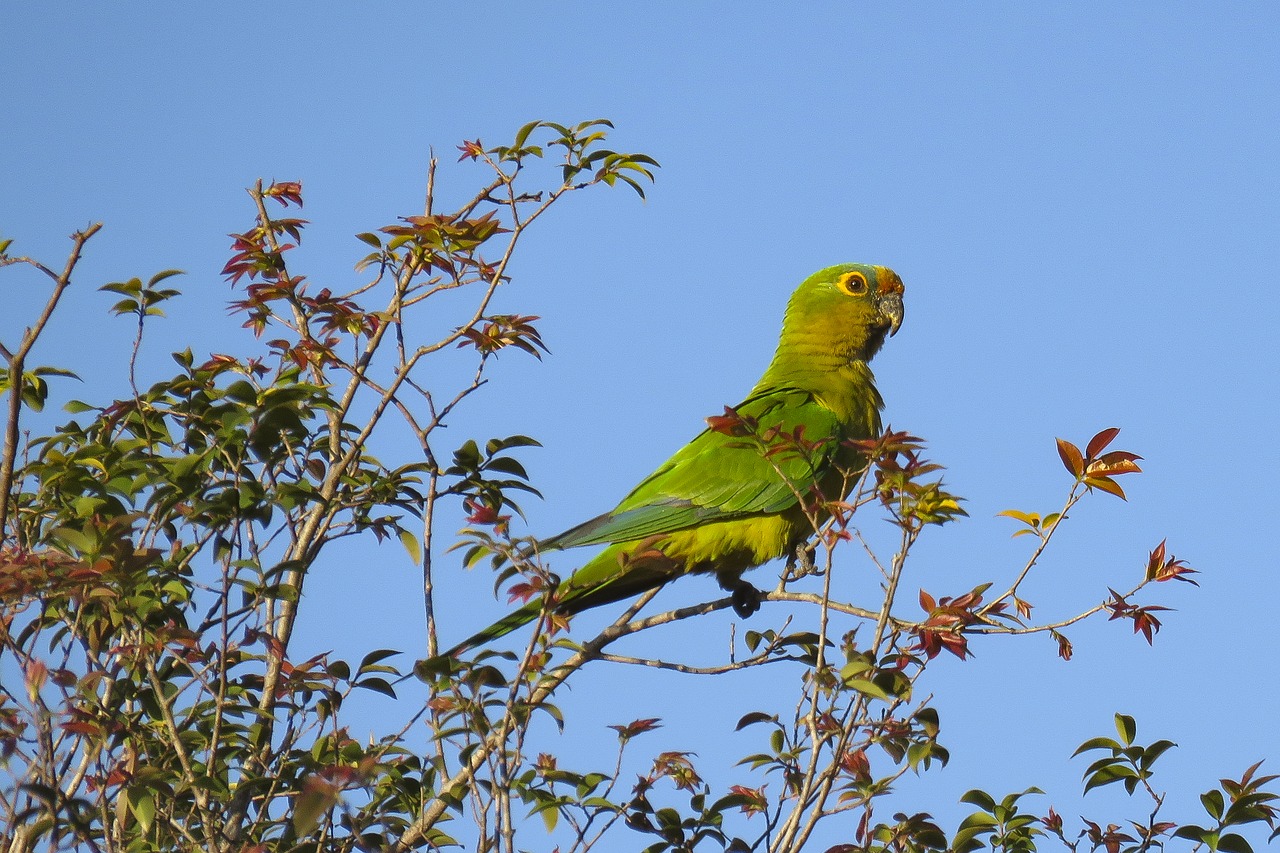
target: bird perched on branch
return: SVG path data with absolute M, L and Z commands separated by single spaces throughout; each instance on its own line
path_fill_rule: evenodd
M 883 404 L 868 363 L 903 320 L 903 281 L 883 265 L 844 264 L 820 270 L 802 282 L 789 300 L 776 353 L 761 379 L 741 403 L 708 420 L 708 427 L 634 488 L 613 510 L 538 543 L 538 553 L 603 543 L 609 546 L 549 592 L 549 606 L 539 596 L 439 657 L 446 658 L 500 637 L 536 619 L 546 606 L 563 615 L 632 597 L 690 573 L 714 574 L 722 587 L 732 593 L 735 610 L 744 617 L 759 607 L 759 592 L 741 578 L 744 571 L 795 551 L 829 515 L 822 503 L 844 499 L 866 461 L 848 441 L 878 438 Z

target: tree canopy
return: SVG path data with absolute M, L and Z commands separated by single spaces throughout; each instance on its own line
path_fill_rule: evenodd
M 539 442 L 523 434 L 458 438 L 446 430 L 459 409 L 504 405 L 489 376 L 499 355 L 544 356 L 538 316 L 493 311 L 523 237 L 549 209 L 584 191 L 621 185 L 643 197 L 659 166 L 650 156 L 607 148 L 611 124 L 602 119 L 567 125 L 537 120 L 518 129 L 508 145 L 463 141 L 459 159 L 486 167 L 486 179 L 456 208 L 438 204 L 433 158 L 424 209 L 358 235 L 364 246 L 350 287 L 318 286 L 292 261 L 307 229 L 300 181 L 259 182 L 249 189 L 251 222 L 233 238 L 224 271 L 247 334 L 231 353 L 173 352 L 176 373 L 150 377 L 138 350 L 182 281 L 175 269 L 103 285 L 134 334 L 124 397 L 71 401 L 67 422 L 31 433 L 24 430 L 75 366 L 35 366 L 38 345 L 101 226 L 78 231 L 62 265 L 24 256 L 12 240 L 0 240 L 0 266 L 33 268 L 49 281 L 47 304 L 18 340 L 0 343 L 7 408 L 0 474 L 0 814 L 13 850 L 272 850 L 551 849 L 925 851 L 1031 851 L 1049 846 L 1126 853 L 1172 848 L 1247 853 L 1277 827 L 1272 777 L 1254 765 L 1215 783 L 1201 799 L 1203 815 L 1168 815 L 1156 764 L 1173 743 L 1140 736 L 1134 718 L 1117 712 L 1114 732 L 1082 743 L 1084 792 L 1111 786 L 1133 798 L 1125 817 L 1076 817 L 1046 803 L 1039 789 L 964 795 L 972 812 L 955 828 L 941 826 L 927 803 L 903 803 L 897 783 L 945 765 L 952 755 L 926 676 L 938 658 L 967 659 L 976 636 L 1011 642 L 1031 633 L 1050 636 L 1060 657 L 1071 658 L 1070 627 L 1089 618 L 1125 621 L 1148 644 L 1162 628 L 1161 584 L 1195 581 L 1195 570 L 1159 541 L 1086 610 L 1038 616 L 1024 588 L 1079 502 L 1125 499 L 1121 478 L 1140 474 L 1140 456 L 1117 447 L 1118 428 L 1056 445 L 1065 472 L 1061 502 L 1052 512 L 1005 510 L 1028 554 L 1011 577 L 957 577 L 955 588 L 911 591 L 915 543 L 965 514 L 920 437 L 894 427 L 857 447 L 871 463 L 848 471 L 850 496 L 814 509 L 810 557 L 782 566 L 758 613 L 714 664 L 637 654 L 650 632 L 731 607 L 731 596 L 661 611 L 646 592 L 587 634 L 551 607 L 558 579 L 520 524 L 521 502 L 540 495 L 521 458 Z M 547 733 L 566 725 L 556 697 L 606 667 L 653 666 L 699 680 L 770 671 L 778 692 L 733 713 L 754 746 L 736 764 L 708 769 L 694 752 L 664 746 L 660 719 L 610 720 L 617 751 L 582 767 L 557 755 Z M 293 645 L 312 571 L 332 568 L 341 542 L 404 549 L 422 573 L 421 646 L 299 658 Z M 531 634 L 442 659 L 437 617 L 466 568 L 492 571 L 494 588 L 513 603 L 546 602 Z M 813 452 L 802 433 L 772 430 L 731 410 L 708 419 L 769 459 Z M 385 697 L 372 737 L 347 709 L 360 692 Z M 443 506 L 461 507 L 467 524 L 456 536 L 440 529 Z M 874 579 L 852 595 L 845 579 L 855 570 Z

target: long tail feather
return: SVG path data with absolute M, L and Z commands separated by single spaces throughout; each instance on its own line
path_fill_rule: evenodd
M 539 598 L 529 602 L 458 644 L 446 652 L 443 656 L 455 657 L 462 653 L 500 638 L 535 620 L 542 611 L 543 600 Z

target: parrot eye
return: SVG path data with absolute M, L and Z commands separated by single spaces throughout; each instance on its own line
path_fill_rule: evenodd
M 865 276 L 859 272 L 850 272 L 840 277 L 837 283 L 841 290 L 850 295 L 863 295 L 867 290 L 867 281 Z

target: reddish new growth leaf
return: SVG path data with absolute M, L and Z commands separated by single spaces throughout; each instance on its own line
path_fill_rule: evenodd
M 796 425 L 794 429 L 790 431 L 784 430 L 781 424 L 775 424 L 762 431 L 760 438 L 765 445 L 765 456 L 772 456 L 787 452 L 793 449 L 816 449 L 821 446 L 822 442 L 807 442 L 804 437 L 805 426 L 801 424 Z
M 263 191 L 263 196 L 273 198 L 283 206 L 287 206 L 291 203 L 301 207 L 303 203 L 302 198 L 302 184 L 296 180 L 286 182 L 274 182 Z
M 479 138 L 473 141 L 464 141 L 462 145 L 457 146 L 462 153 L 458 160 L 459 162 L 469 159 L 475 161 L 485 154 L 485 150 Z
M 620 741 L 625 742 L 638 735 L 662 728 L 660 718 L 645 718 L 636 720 L 624 725 L 612 725 L 608 727 L 616 731 Z
M 48 676 L 48 667 L 42 660 L 33 658 L 26 662 L 23 667 L 24 681 L 29 701 L 35 702 Z
M 406 224 L 388 226 L 378 229 L 394 238 L 389 245 L 393 249 L 407 243 L 412 244 L 421 251 L 444 249 L 451 251 L 471 251 L 497 234 L 510 233 L 510 229 L 502 228 L 494 210 L 474 218 L 464 218 L 459 214 L 417 215 L 400 218 Z M 451 269 L 451 265 L 434 264 Z M 427 260 L 434 260 L 436 256 L 432 255 Z
M 710 430 L 727 436 L 740 437 L 754 434 L 759 427 L 757 419 L 742 414 L 732 407 L 725 405 L 723 415 L 711 416 L 707 417 L 706 421 Z
M 985 584 L 957 598 L 943 597 L 937 601 L 923 589 L 919 593 L 920 607 L 930 615 L 914 632 L 917 640 L 916 649 L 925 654 L 926 658 L 933 659 L 944 649 L 962 659 L 970 655 L 965 634 L 966 628 L 981 621 L 977 613 L 983 601 L 982 594 L 989 585 Z M 1006 609 L 1002 601 L 989 611 L 997 616 Z
M 1089 459 L 1094 459 L 1113 441 L 1120 431 L 1119 427 L 1105 428 L 1095 435 L 1089 442 L 1086 448 L 1086 453 Z
M 486 319 L 482 328 L 471 327 L 461 330 L 462 339 L 457 347 L 473 346 L 485 356 L 496 353 L 502 349 L 513 346 L 532 355 L 540 360 L 541 356 L 540 350 L 544 352 L 548 351 L 533 323 L 540 318 L 535 315 L 524 316 L 516 315 L 495 315 Z
M 245 634 L 245 644 L 249 645 L 261 641 L 266 647 L 267 651 L 270 656 L 281 660 L 285 660 L 285 645 L 273 635 L 255 628 L 247 628 Z
M 833 546 L 838 543 L 852 541 L 854 535 L 848 530 L 847 523 L 847 517 L 835 517 L 836 524 L 822 532 L 822 541 L 829 546 Z
M 1177 559 L 1171 554 L 1166 557 L 1166 540 L 1162 540 L 1150 554 L 1146 572 L 1147 579 L 1162 582 L 1173 580 L 1183 581 L 1198 586 L 1197 581 L 1185 576 L 1198 572 L 1186 564 L 1184 560 Z
M 1119 831 L 1119 826 L 1115 824 L 1109 824 L 1105 830 L 1093 822 L 1084 818 L 1084 822 L 1087 826 L 1086 834 L 1096 850 L 1100 846 L 1105 847 L 1107 853 L 1118 853 L 1122 843 L 1134 843 L 1137 839 L 1127 834 Z
M 1083 456 L 1078 448 L 1073 444 L 1061 438 L 1056 438 L 1057 448 L 1064 465 L 1071 474 L 1077 478 L 1081 477 L 1084 471 L 1084 465 Z
M 842 726 L 839 720 L 830 712 L 824 712 L 816 717 L 814 721 L 814 728 L 821 734 L 829 734 L 840 731 Z
M 1057 834 L 1061 833 L 1063 823 L 1061 818 L 1051 806 L 1048 815 L 1041 819 L 1042 824 L 1051 832 Z
M 840 764 L 842 770 L 860 783 L 870 782 L 872 778 L 869 760 L 864 749 L 847 750 L 841 755 Z
M 1071 474 L 1090 489 L 1098 489 L 1126 500 L 1124 490 L 1114 481 L 1114 477 L 1124 474 L 1141 472 L 1141 468 L 1136 464 L 1142 457 L 1127 451 L 1102 452 L 1118 436 L 1119 428 L 1108 428 L 1099 432 L 1089 441 L 1083 455 L 1075 444 L 1060 438 L 1056 439 L 1059 454 L 1064 465 Z
M 1064 635 L 1056 631 L 1051 631 L 1051 636 L 1056 640 L 1058 647 L 1058 653 L 1061 658 L 1066 661 L 1072 660 L 1073 652 L 1073 646 L 1069 639 Z
M 1129 604 L 1122 595 L 1111 589 L 1112 599 L 1103 606 L 1111 613 L 1110 620 L 1125 618 L 1132 620 L 1134 633 L 1141 633 L 1151 645 L 1154 634 L 1159 632 L 1161 624 L 1157 617 L 1152 614 L 1157 611 L 1166 611 L 1170 608 L 1156 605 L 1139 606 Z
M 881 503 L 902 521 L 917 529 L 925 524 L 943 524 L 967 513 L 960 507 L 960 498 L 946 491 L 941 480 L 926 477 L 942 470 L 942 466 L 923 458 L 924 444 L 921 439 L 903 431 L 893 431 L 890 427 L 879 439 L 847 441 L 847 445 L 864 453 L 874 462 L 876 491 Z
M 245 299 L 231 303 L 230 312 L 245 312 L 249 316 L 244 325 L 258 335 L 262 333 L 274 313 L 273 302 L 284 300 L 297 306 L 304 299 L 303 276 L 292 276 L 288 271 L 284 253 L 296 248 L 307 220 L 292 218 L 270 219 L 261 211 L 254 227 L 241 234 L 232 234 L 232 255 L 221 272 L 234 287 L 245 277 L 250 283 L 245 290 Z M 282 204 L 301 204 L 301 186 L 296 182 L 274 183 L 260 194 L 262 198 L 273 197 Z M 293 243 L 281 243 L 285 235 L 292 239 Z M 306 361 L 295 356 L 295 361 Z
M 1280 796 L 1265 790 L 1265 786 L 1280 777 L 1276 775 L 1266 775 L 1254 778 L 1255 773 L 1263 762 L 1259 761 L 1247 769 L 1238 781 L 1226 778 L 1220 779 L 1221 788 L 1230 797 L 1230 805 L 1227 814 L 1236 816 L 1235 825 L 1261 821 L 1273 829 L 1272 839 L 1280 832 L 1277 828 L 1280 811 L 1270 803 L 1280 798 Z
M 767 786 L 753 789 L 740 785 L 734 785 L 729 788 L 731 794 L 738 796 L 742 799 L 740 806 L 741 811 L 749 818 L 757 814 L 766 814 L 768 806 L 768 801 L 764 791 Z
M 512 584 L 508 589 L 508 603 L 525 603 L 546 592 L 550 585 L 541 575 L 531 575 L 528 580 Z
M 312 298 L 301 294 L 299 300 L 302 307 L 320 323 L 322 336 L 340 331 L 355 335 L 371 336 L 379 328 L 381 321 L 377 315 L 364 312 L 361 306 L 351 299 L 334 297 L 329 288 L 324 288 Z
M 10 609 L 22 606 L 29 600 L 47 600 L 54 596 L 66 596 L 80 601 L 94 593 L 95 588 L 106 590 L 106 586 L 99 586 L 98 582 L 110 568 L 110 564 L 105 562 L 91 566 L 59 551 L 52 549 L 34 552 L 5 547 L 0 549 L 0 598 Z
M 693 753 L 671 751 L 662 753 L 655 758 L 652 774 L 653 778 L 667 777 L 671 779 L 678 789 L 693 791 L 702 781 L 689 758 Z
M 470 524 L 495 527 L 500 534 L 505 531 L 511 518 L 510 514 L 500 514 L 497 508 L 486 503 L 470 499 L 464 500 L 464 507 L 469 513 L 465 520 Z

